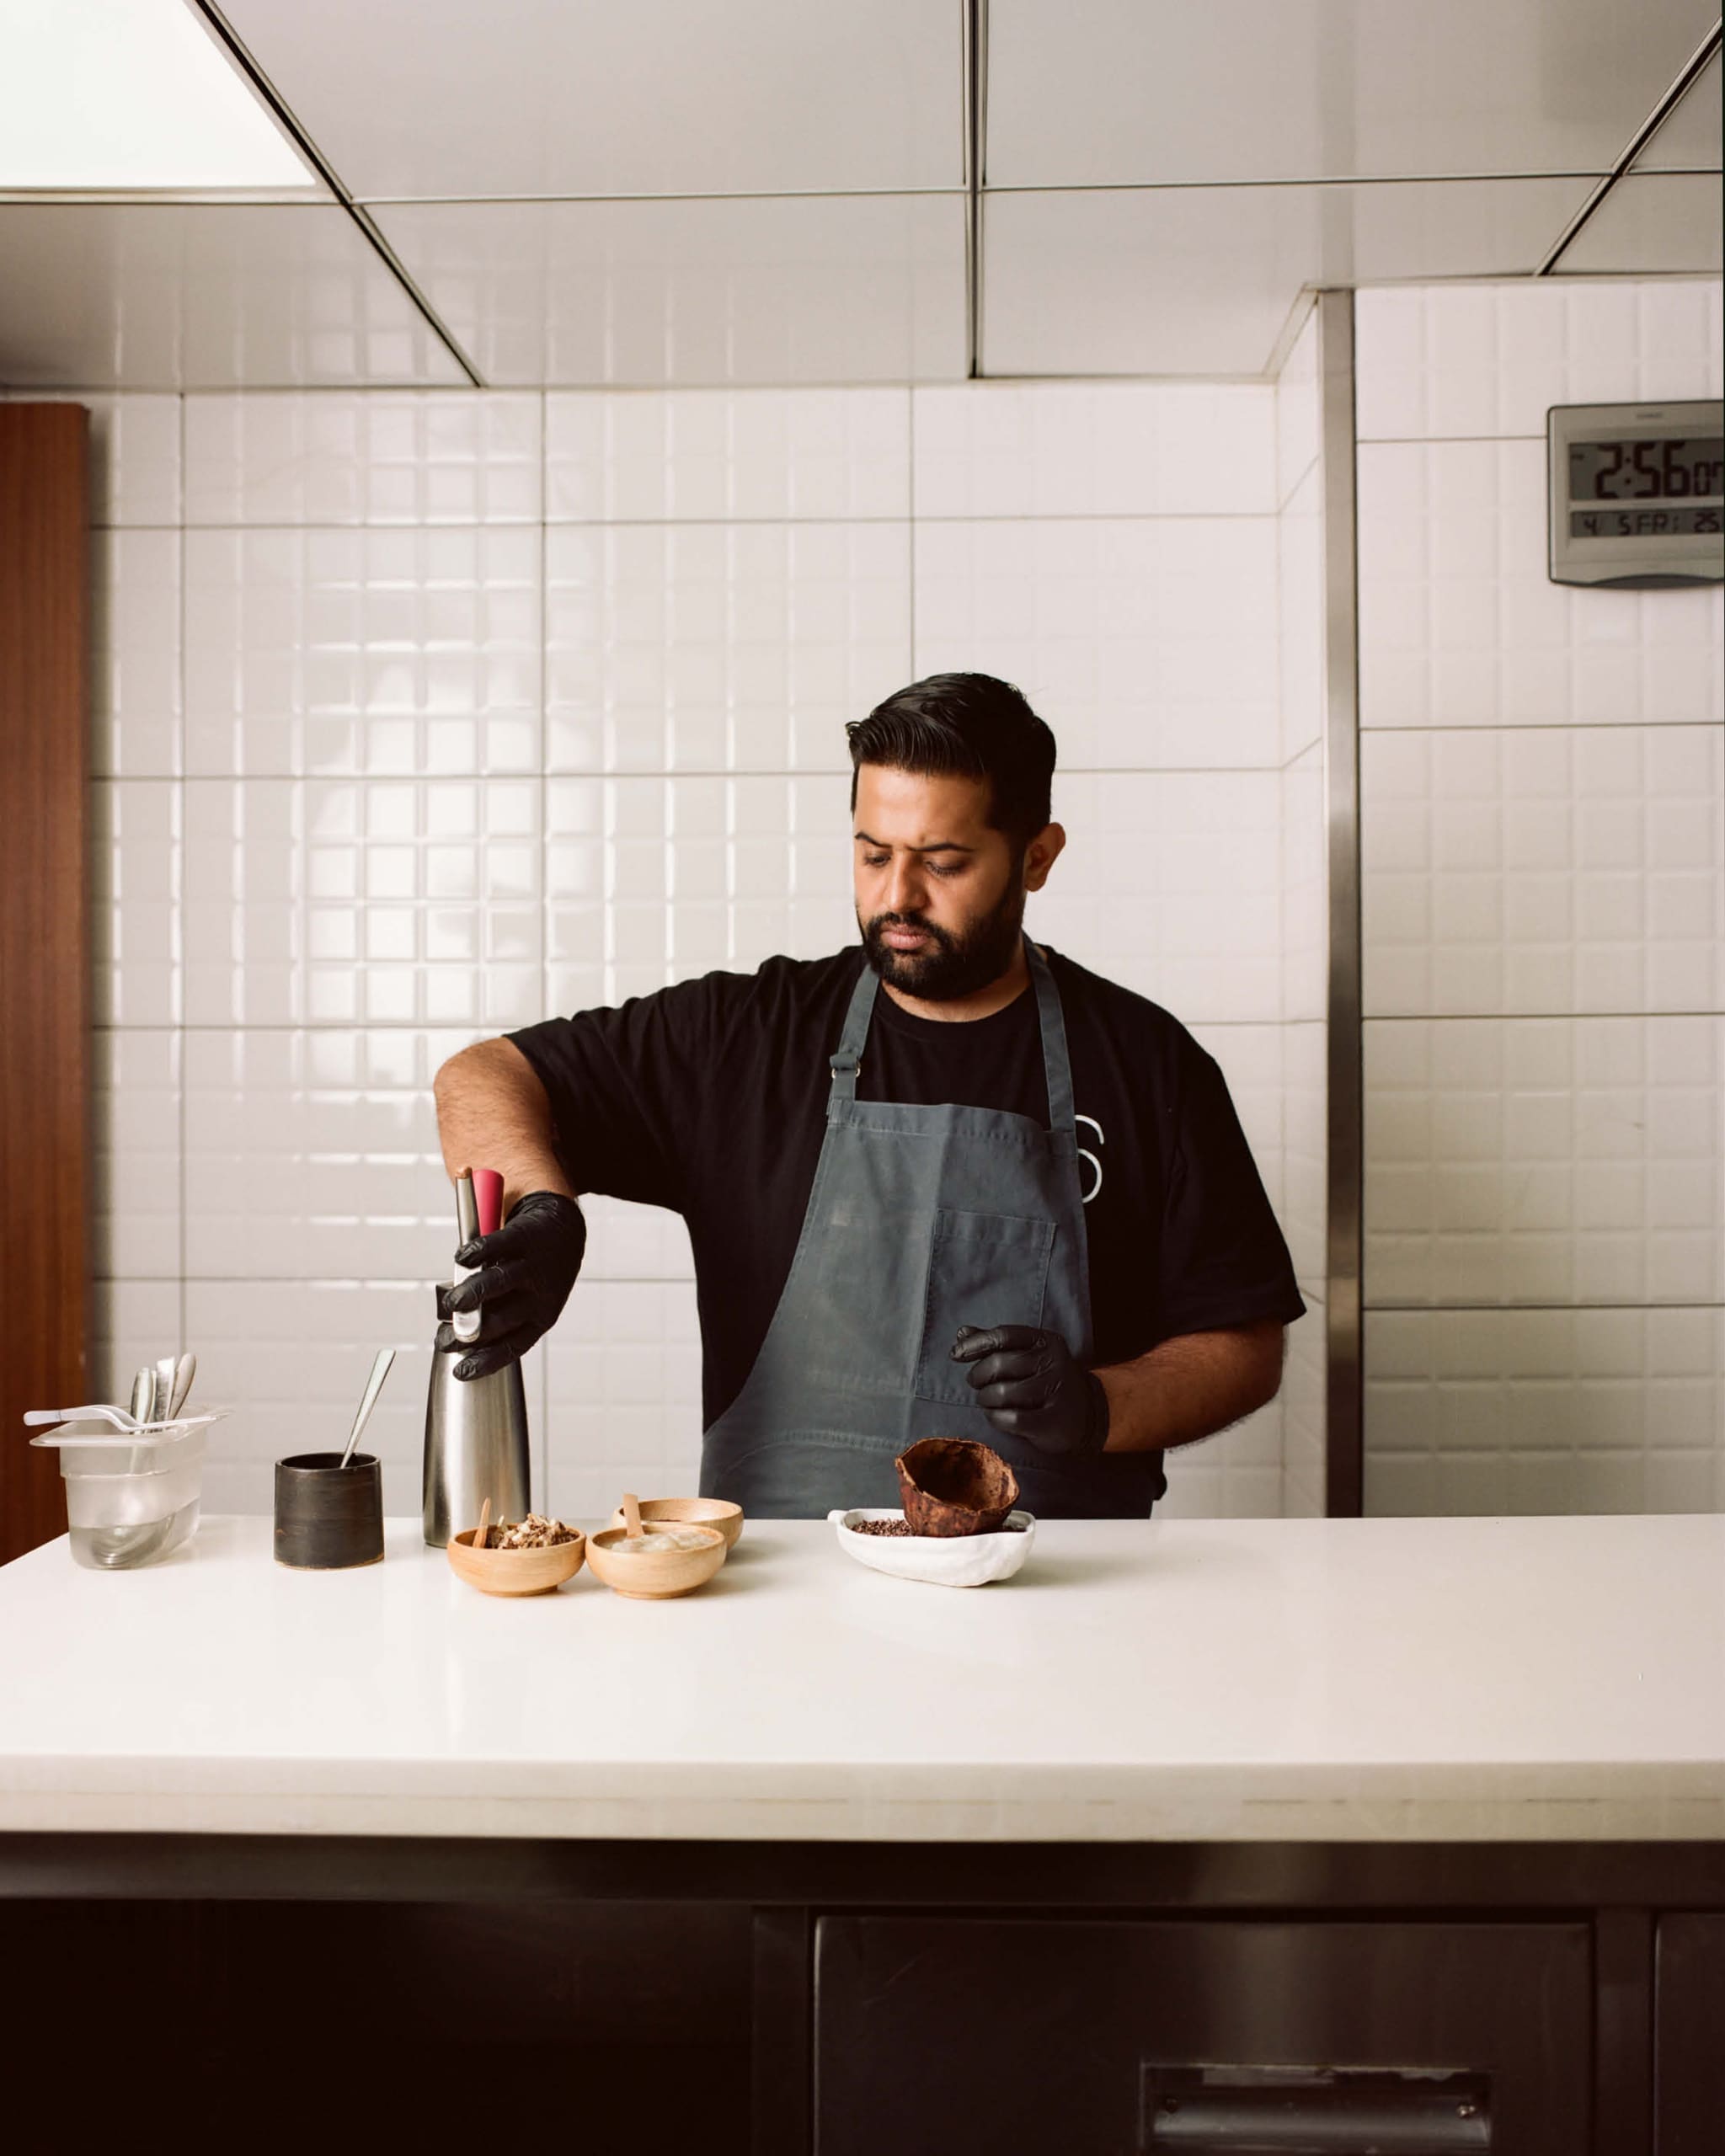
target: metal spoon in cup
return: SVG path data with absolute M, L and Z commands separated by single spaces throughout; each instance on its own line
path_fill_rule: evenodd
M 394 1358 L 394 1348 L 383 1348 L 377 1354 L 339 1465 L 344 1470 L 348 1465 L 359 1438 L 370 1417 Z
M 174 1369 L 171 1393 L 167 1410 L 169 1421 L 178 1418 L 190 1390 L 196 1369 L 196 1356 L 188 1350 L 179 1357 Z

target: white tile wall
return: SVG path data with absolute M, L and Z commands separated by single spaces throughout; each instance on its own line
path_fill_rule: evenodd
M 903 389 L 802 389 L 550 394 L 546 400 L 546 517 L 553 523 L 905 520 L 910 514 L 910 394 Z
M 437 1066 L 475 1035 L 408 1028 L 190 1028 L 184 1036 L 186 1124 L 184 1166 L 186 1270 L 195 1278 L 315 1280 L 345 1273 L 376 1281 L 426 1281 L 448 1260 L 452 1211 L 442 1172 L 430 1088 Z
M 1712 1011 L 1725 1006 L 1725 733 L 1713 726 L 1380 730 L 1362 734 L 1360 765 L 1365 1011 L 1368 1015 Z
M 550 1496 L 553 1505 L 579 1518 L 606 1517 L 628 1487 L 640 1496 L 686 1494 L 698 1481 L 702 1428 L 700 1336 L 693 1281 L 595 1281 L 580 1283 L 547 1347 L 546 1425 Z
M 620 1000 L 718 968 L 748 970 L 772 951 L 806 958 L 824 955 L 853 938 L 846 778 L 750 775 L 550 778 L 546 787 L 548 966 L 551 1008 L 570 1011 Z
M 131 526 L 178 526 L 181 520 L 181 398 L 171 394 L 23 388 L 1 392 L 19 402 L 76 402 L 88 409 L 90 521 L 97 529 Z
M 848 771 L 842 725 L 909 676 L 911 646 L 910 539 L 905 522 L 766 522 L 553 526 L 546 534 L 547 761 L 552 771 Z
M 93 782 L 90 809 L 92 856 L 93 1018 L 97 1025 L 160 1026 L 177 1024 L 182 1015 L 182 958 L 183 804 L 180 787 L 166 780 L 97 779 Z
M 291 392 L 190 395 L 185 400 L 185 519 L 191 526 L 472 525 L 538 522 L 541 515 L 542 400 L 536 393 L 331 392 L 311 396 Z
M 1672 279 L 1653 280 L 1388 287 L 1359 296 L 1356 340 L 1356 420 L 1360 441 L 1544 437 L 1548 408 L 1554 404 L 1717 397 L 1725 355 L 1718 280 Z
M 1284 1150 L 1284 1107 L 1288 1084 L 1284 1066 L 1287 1028 L 1279 1024 L 1195 1024 L 1190 1028 L 1198 1043 L 1219 1065 L 1272 1204 L 1286 1230 Z
M 307 776 L 411 774 L 463 776 L 537 773 L 540 766 L 540 531 L 536 528 L 431 526 L 405 529 L 192 530 L 186 534 L 186 684 L 188 769 L 197 775 Z
M 1272 387 L 1186 384 L 994 382 L 913 390 L 915 514 L 919 520 L 987 517 L 1268 515 L 1277 508 L 1277 392 Z
M 1366 291 L 1357 306 L 1366 1166 L 1367 1508 L 1388 1512 L 1674 1509 L 1725 1506 L 1720 1347 L 1725 1289 L 1725 736 L 1721 589 L 1618 593 L 1555 587 L 1546 578 L 1544 415 L 1551 403 L 1720 395 L 1725 372 L 1717 280 Z
M 1370 1312 L 1365 1320 L 1366 1508 L 1369 1513 L 1521 1513 L 1617 1511 L 1704 1511 L 1725 1507 L 1725 1312 L 1717 1308 Z
M 1638 592 L 1557 585 L 1547 577 L 1547 451 L 1541 439 L 1361 444 L 1359 453 L 1360 702 L 1370 727 L 1625 726 L 1639 723 L 1716 724 L 1725 702 L 1725 613 L 1719 586 Z
M 1322 450 L 1322 411 L 1318 318 L 1316 301 L 1309 298 L 1275 385 L 1275 417 L 1277 443 L 1276 503 L 1284 510 L 1306 476 L 1318 466 Z
M 1311 1021 L 1283 1025 L 1283 1186 L 1280 1215 L 1297 1278 L 1302 1283 L 1323 1282 L 1327 1268 L 1326 1242 L 1327 1213 L 1327 1023 Z
M 1281 1396 L 1284 1429 L 1280 1513 L 1289 1518 L 1316 1518 L 1325 1516 L 1327 1478 L 1326 1464 L 1327 1428 L 1326 1313 L 1324 1299 L 1310 1282 L 1301 1280 L 1301 1291 L 1307 1305 L 1306 1318 L 1290 1330 Z
M 210 1511 L 269 1512 L 272 1507 L 272 1462 L 291 1453 L 340 1449 L 377 1348 L 395 1346 L 398 1356 L 364 1439 L 382 1463 L 386 1511 L 397 1515 L 416 1516 L 421 1502 L 421 1457 L 435 1300 L 429 1283 L 371 1280 L 350 1274 L 314 1281 L 188 1279 L 185 1289 L 186 1336 L 200 1356 L 195 1396 L 207 1406 L 232 1405 L 232 1417 L 212 1428 L 204 1497 Z M 534 1487 L 543 1492 L 543 1350 L 536 1348 L 523 1366 L 530 1428 L 537 1433 Z
M 1278 514 L 1279 650 L 1283 758 L 1290 761 L 1322 743 L 1325 717 L 1323 644 L 1325 613 L 1322 472 L 1314 462 L 1295 484 Z
M 1373 1305 L 1716 1303 L 1725 1300 L 1725 1017 L 1376 1021 L 1365 1027 L 1366 1296 Z
M 187 1019 L 195 1025 L 398 1023 L 510 1026 L 541 1015 L 541 782 L 521 780 L 195 780 L 186 787 Z
M 1283 1510 L 1283 1401 L 1279 1399 L 1201 1444 L 1176 1449 L 1164 1460 L 1169 1489 L 1156 1509 L 1160 1518 L 1225 1517 L 1247 1518 L 1279 1516 Z
M 1322 744 L 1314 743 L 1285 766 L 1281 775 L 1283 1015 L 1285 1021 L 1305 1024 L 1326 1021 L 1328 1005 L 1329 930 L 1325 771 Z
M 1277 387 L 1279 656 L 1281 731 L 1281 841 L 1283 1107 L 1281 1219 L 1307 1310 L 1306 1318 L 1290 1331 L 1279 1404 L 1284 1425 L 1279 1511 L 1289 1517 L 1321 1517 L 1327 1511 L 1327 1315 L 1322 1289 L 1327 1268 L 1327 1079 L 1330 942 L 1325 748 L 1326 694 L 1322 366 L 1317 310 L 1314 305 L 1295 339 Z
M 88 1375 L 93 1399 L 121 1401 L 129 1399 L 134 1373 L 145 1361 L 152 1361 L 186 1336 L 183 1316 L 184 1283 L 179 1278 L 105 1278 L 99 1273 L 93 1281 Z
M 1028 918 L 1033 931 L 1187 1020 L 1265 1020 L 1281 1016 L 1280 776 L 1271 770 L 1213 775 L 1139 773 L 1056 775 L 1055 813 L 1069 830 L 1069 846 L 1047 888 L 1032 903 Z
M 94 1036 L 92 1060 L 94 1191 L 93 1273 L 101 1281 L 165 1279 L 177 1283 L 184 1268 L 182 1212 L 182 1036 L 174 1030 L 130 1027 L 99 1030 Z
M 843 722 L 915 674 L 948 665 L 1007 673 L 1049 714 L 1065 750 L 1059 803 L 1073 841 L 1033 925 L 1199 1027 L 1227 1072 L 1274 1197 L 1297 1151 L 1301 1268 L 1311 1262 L 1314 1175 L 1311 1046 L 1320 1037 L 1317 645 L 1301 616 L 1316 573 L 1315 340 L 1308 324 L 1280 389 L 1136 384 L 583 392 L 330 392 L 99 400 L 96 836 L 99 1352 L 107 1386 L 184 1337 L 200 1353 L 200 1396 L 233 1406 L 215 1442 L 210 1504 L 267 1509 L 274 1457 L 334 1439 L 377 1344 L 403 1350 L 376 1425 L 392 1507 L 415 1507 L 431 1283 L 451 1234 L 429 1089 L 437 1064 L 471 1038 L 782 950 L 815 956 L 852 938 Z M 699 1454 L 699 1343 L 687 1235 L 675 1216 L 597 1199 L 584 1282 L 527 1380 L 552 1502 L 580 1518 L 608 1510 L 622 1486 L 688 1486 Z M 1275 1512 L 1287 1487 L 1281 1402 L 1179 1462 L 1182 1508 Z
M 1278 652 L 1277 520 L 1271 516 L 1188 516 L 1164 519 L 1004 519 L 960 521 L 919 520 L 916 528 L 915 675 L 976 668 L 1017 682 L 1037 709 L 1059 715 L 1062 766 L 1078 770 L 1262 769 L 1282 761 Z
M 99 528 L 92 534 L 91 636 L 92 769 L 99 775 L 117 777 L 177 776 L 182 766 L 181 535 L 173 529 Z

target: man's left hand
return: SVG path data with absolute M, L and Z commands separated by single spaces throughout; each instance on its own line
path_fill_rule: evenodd
M 1020 1325 L 980 1328 L 968 1326 L 959 1328 L 951 1354 L 953 1360 L 970 1364 L 967 1378 L 989 1422 L 1003 1434 L 1023 1439 L 1051 1454 L 1100 1454 L 1107 1440 L 1109 1412 L 1108 1396 L 1098 1378 L 1075 1358 L 1060 1333 Z

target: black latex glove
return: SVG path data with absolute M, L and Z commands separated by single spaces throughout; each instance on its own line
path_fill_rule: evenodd
M 462 1246 L 455 1254 L 457 1263 L 481 1268 L 448 1294 L 446 1307 L 454 1312 L 481 1312 L 481 1337 L 472 1343 L 459 1342 L 448 1322 L 439 1326 L 435 1342 L 440 1349 L 466 1345 L 469 1350 L 454 1369 L 458 1380 L 476 1380 L 518 1360 L 556 1322 L 578 1275 L 587 1236 L 585 1218 L 574 1198 L 542 1190 L 522 1197 L 500 1229 Z
M 1107 1395 L 1099 1380 L 1074 1358 L 1065 1339 L 1058 1332 L 1023 1326 L 1006 1326 L 986 1329 L 967 1326 L 959 1328 L 951 1354 L 953 1360 L 971 1364 L 967 1378 L 988 1421 L 997 1430 L 1055 1454 L 1100 1454 L 1107 1439 L 1109 1414 Z

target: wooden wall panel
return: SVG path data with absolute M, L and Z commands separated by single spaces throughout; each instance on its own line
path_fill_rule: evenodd
M 0 1561 L 64 1531 L 65 1516 L 54 1455 L 29 1448 L 20 1419 L 27 1406 L 76 1404 L 87 1397 L 90 1209 L 89 907 L 88 899 L 88 413 L 77 404 L 0 403 L 0 1293 L 6 1313 L 0 1364 Z

